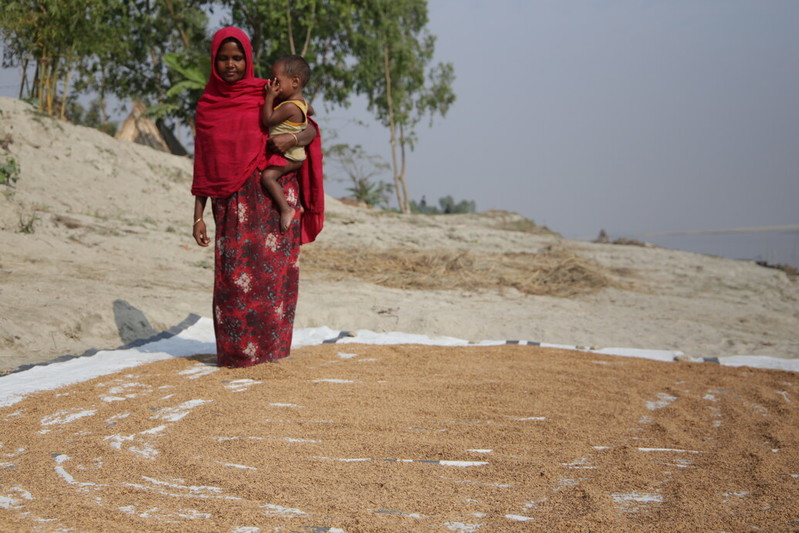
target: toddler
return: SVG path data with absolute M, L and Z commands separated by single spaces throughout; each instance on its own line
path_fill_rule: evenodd
M 262 173 L 262 184 L 277 205 L 280 215 L 280 227 L 283 234 L 287 231 L 295 215 L 295 209 L 289 206 L 283 193 L 282 187 L 278 180 L 284 174 L 299 169 L 306 157 L 305 148 L 296 144 L 296 135 L 307 127 L 309 108 L 301 92 L 310 79 L 310 67 L 302 57 L 297 55 L 289 55 L 278 60 L 272 67 L 272 76 L 265 88 L 265 102 L 262 113 L 262 122 L 271 135 L 288 133 L 294 135 L 295 145 L 282 154 L 269 152 L 267 166 Z

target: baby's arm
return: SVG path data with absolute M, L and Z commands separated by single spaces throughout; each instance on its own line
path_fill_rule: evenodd
M 265 93 L 265 102 L 262 111 L 262 125 L 267 128 L 275 126 L 288 120 L 299 123 L 303 121 L 303 117 L 301 109 L 293 103 L 289 103 L 281 106 L 277 109 L 273 108 L 278 94 L 278 84 L 270 79 L 264 89 Z
M 277 84 L 272 82 L 272 80 L 267 80 L 267 83 L 264 88 L 265 96 L 265 102 L 262 109 L 261 120 L 263 127 L 268 128 L 273 125 L 272 119 L 274 103 L 277 93 Z
M 289 102 L 282 105 L 278 108 L 272 110 L 270 117 L 268 121 L 268 126 L 274 126 L 283 122 L 288 121 L 299 123 L 303 123 L 303 115 L 301 109 L 294 103 Z
M 262 124 L 267 128 L 275 126 L 283 122 L 288 121 L 299 123 L 303 122 L 303 115 L 301 109 L 293 103 L 289 103 L 282 105 L 278 108 L 274 109 L 274 97 L 270 89 L 271 84 L 267 86 L 267 94 L 262 113 Z

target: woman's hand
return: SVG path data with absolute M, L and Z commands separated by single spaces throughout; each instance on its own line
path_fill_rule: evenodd
M 200 219 L 194 224 L 193 235 L 198 245 L 204 247 L 208 247 L 210 243 L 210 238 L 209 240 L 207 233 L 207 229 L 204 220 Z
M 290 148 L 296 146 L 306 146 L 310 144 L 316 136 L 316 127 L 307 127 L 298 134 L 289 133 L 270 136 L 268 140 L 268 146 L 271 151 L 283 153 Z
M 288 133 L 284 134 L 269 136 L 268 141 L 268 145 L 271 151 L 275 152 L 284 153 L 289 149 L 297 145 L 297 136 L 293 134 Z
M 203 196 L 195 196 L 194 215 L 193 236 L 199 246 L 206 247 L 210 245 L 210 239 L 208 238 L 206 226 L 203 217 L 205 207 L 208 198 Z

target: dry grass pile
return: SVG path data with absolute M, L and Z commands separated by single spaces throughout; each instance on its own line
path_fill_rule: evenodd
M 309 247 L 303 250 L 303 271 L 320 273 L 329 278 L 340 280 L 354 277 L 380 285 L 394 288 L 418 290 L 468 290 L 513 288 L 525 294 L 567 297 L 596 292 L 605 287 L 620 285 L 610 276 L 610 271 L 596 262 L 561 248 L 551 248 L 541 253 L 520 253 L 482 254 L 465 251 L 403 249 L 399 248 L 387 250 L 337 249 L 316 247 Z
M 515 231 L 540 235 L 559 235 L 558 233 L 551 230 L 546 226 L 540 226 L 533 221 L 515 213 L 499 210 L 490 210 L 477 216 L 490 220 L 489 225 L 497 229 L 508 231 Z
M 788 279 L 799 280 L 799 269 L 790 265 L 786 264 L 772 264 L 765 261 L 756 261 L 757 264 L 764 267 L 769 268 L 780 270 L 784 272 L 790 277 Z

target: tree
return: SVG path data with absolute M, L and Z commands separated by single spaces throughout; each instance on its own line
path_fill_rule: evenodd
M 182 57 L 175 53 L 166 53 L 163 58 L 164 62 L 179 79 L 167 91 L 165 101 L 150 107 L 148 114 L 162 121 L 164 117 L 174 113 L 183 111 L 187 108 L 195 109 L 198 101 L 210 76 L 211 68 L 210 60 L 208 56 L 201 58 L 194 64 L 187 64 L 186 58 Z M 183 112 L 184 119 L 189 125 L 193 136 L 195 133 L 194 117 L 189 113 Z
M 305 95 L 313 102 L 317 97 L 333 105 L 348 106 L 351 94 L 364 94 L 375 117 L 389 129 L 394 186 L 401 211 L 409 212 L 405 160 L 415 141 L 414 127 L 424 115 L 446 114 L 455 97 L 451 87 L 454 76 L 451 63 L 431 64 L 436 39 L 427 32 L 427 0 L 69 0 L 6 0 L 0 14 L 0 35 L 5 43 L 4 66 L 21 66 L 24 71 L 19 95 L 38 100 L 42 109 L 56 115 L 59 102 L 62 118 L 74 93 L 96 93 L 102 123 L 107 122 L 106 97 L 113 94 L 121 100 L 142 100 L 161 119 L 169 117 L 192 126 L 195 107 L 202 91 L 202 74 L 210 69 L 208 58 L 207 10 L 229 7 L 231 22 L 245 28 L 252 37 L 256 74 L 267 77 L 267 67 L 284 54 L 299 53 L 309 61 L 314 74 Z M 28 65 L 35 67 L 33 81 L 27 80 Z
M 95 98 L 89 104 L 88 108 L 84 108 L 76 99 L 71 99 L 67 107 L 66 115 L 68 120 L 74 124 L 95 128 L 113 137 L 117 131 L 118 127 L 117 123 L 108 121 L 102 117 L 101 104 L 99 98 Z
M 412 200 L 410 202 L 411 212 L 426 214 L 464 214 L 476 212 L 476 204 L 474 201 L 464 200 L 456 203 L 451 195 L 439 198 L 439 207 L 423 205 Z
M 415 140 L 414 127 L 424 115 L 429 114 L 431 119 L 437 112 L 444 116 L 455 99 L 451 86 L 454 79 L 454 70 L 451 64 L 443 62 L 429 68 L 434 52 L 435 37 L 426 32 L 427 16 L 427 0 L 358 0 L 360 10 L 351 30 L 352 54 L 358 61 L 354 71 L 355 91 L 367 96 L 369 109 L 383 125 L 389 129 L 394 183 L 400 210 L 405 213 L 410 212 L 406 175 L 407 150 L 412 150 Z
M 181 65 L 197 65 L 208 61 L 207 13 L 202 9 L 212 3 L 204 0 L 112 0 L 113 6 L 104 23 L 114 28 L 114 34 L 99 47 L 88 68 L 82 72 L 81 80 L 82 88 L 99 93 L 102 102 L 109 93 L 123 100 L 141 100 L 150 107 L 170 103 L 169 115 L 191 126 L 195 107 L 201 91 L 183 91 L 172 95 L 168 94 L 169 88 L 183 79 L 181 74 L 168 68 L 164 57 L 171 53 L 178 56 Z
M 448 195 L 439 199 L 439 204 L 441 213 L 446 214 L 472 213 L 476 212 L 476 205 L 474 201 L 463 200 L 457 203 L 456 204 L 452 196 Z
M 77 92 L 95 92 L 99 97 L 99 109 L 104 123 L 109 118 L 105 108 L 106 96 L 111 93 L 122 99 L 141 99 L 150 104 L 164 103 L 168 98 L 167 90 L 171 83 L 170 74 L 162 59 L 167 52 L 178 52 L 190 62 L 208 56 L 205 45 L 207 17 L 201 8 L 210 2 L 198 0 L 49 0 L 15 0 L 6 3 L 0 14 L 0 33 L 5 43 L 3 66 L 21 66 L 23 74 L 19 97 L 38 100 L 42 110 L 57 115 L 56 103 L 60 103 L 60 114 L 63 119 L 71 95 L 70 86 Z M 194 113 L 191 102 L 185 101 L 174 110 L 173 115 L 186 119 Z M 34 67 L 33 83 L 27 79 L 28 66 Z
M 361 145 L 351 146 L 345 143 L 334 145 L 327 149 L 325 155 L 328 160 L 333 162 L 333 166 L 346 174 L 351 184 L 347 190 L 351 192 L 356 200 L 371 206 L 387 206 L 392 189 L 392 185 L 382 180 L 373 181 L 374 178 L 389 169 L 389 165 L 378 156 L 371 154 L 367 154 Z M 347 181 L 345 178 L 340 181 Z
M 0 15 L 0 33 L 5 43 L 3 66 L 22 66 L 23 73 L 19 97 L 38 100 L 41 110 L 64 118 L 70 94 L 70 77 L 74 70 L 86 64 L 98 42 L 103 42 L 108 28 L 103 24 L 114 3 L 101 0 L 74 0 L 70 2 L 55 0 L 18 0 L 7 2 Z M 33 80 L 29 82 L 27 75 L 29 65 L 34 69 Z
M 247 30 L 252 42 L 256 76 L 269 77 L 271 65 L 280 57 L 290 54 L 301 54 L 309 63 L 312 69 L 312 78 L 306 90 L 306 97 L 313 102 L 318 97 L 335 105 L 348 105 L 348 99 L 351 92 L 351 70 L 348 60 L 350 53 L 349 39 L 350 21 L 358 15 L 355 0 L 222 0 L 222 4 L 230 8 L 232 23 Z

